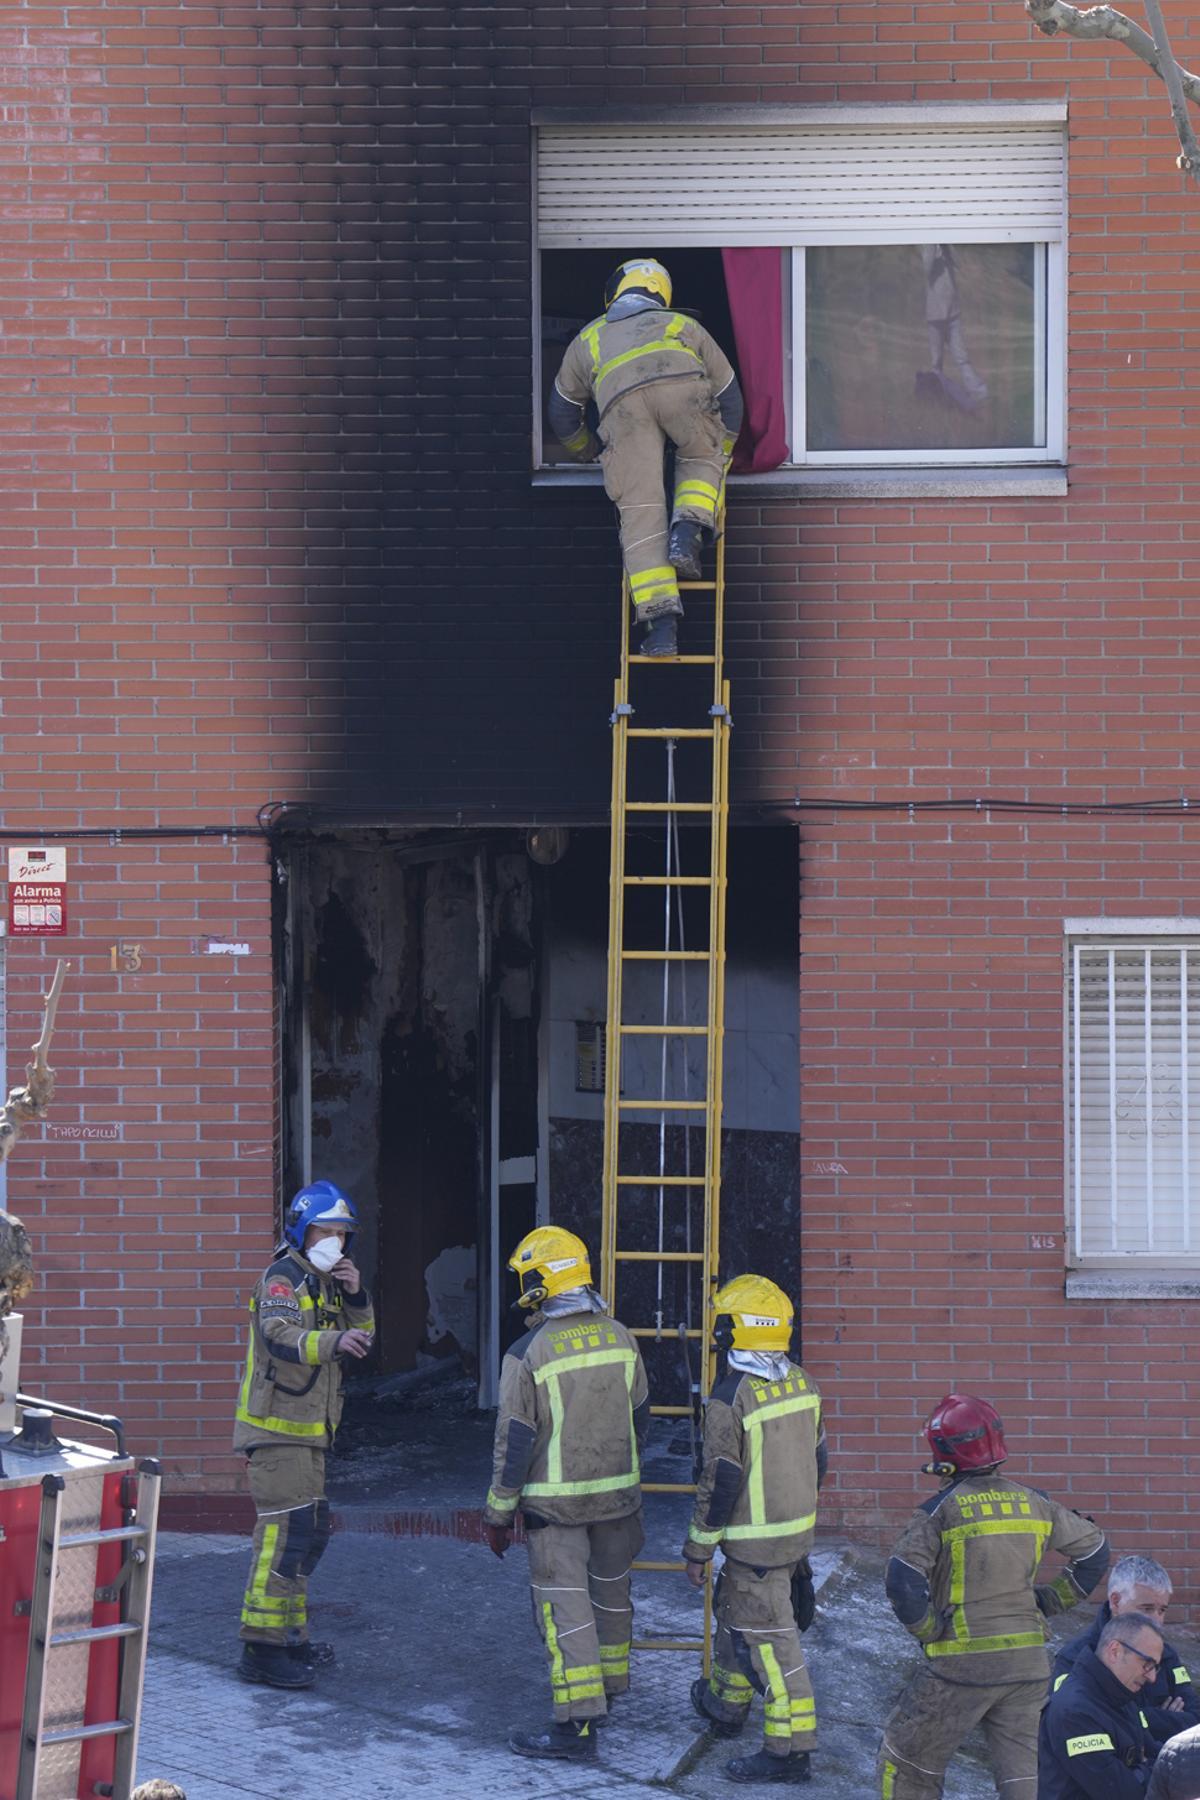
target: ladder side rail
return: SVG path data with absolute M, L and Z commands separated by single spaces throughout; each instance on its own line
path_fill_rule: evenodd
M 709 1015 L 712 1034 L 709 1062 L 709 1120 L 713 1146 L 711 1176 L 706 1192 L 706 1270 L 708 1285 L 705 1308 L 708 1348 L 704 1358 L 703 1392 L 706 1398 L 715 1380 L 716 1356 L 711 1305 L 719 1274 L 721 1173 L 721 1125 L 723 1110 L 723 1053 L 725 973 L 725 935 L 727 890 L 729 755 L 729 682 L 722 686 L 723 714 L 717 717 L 718 730 L 714 740 L 714 775 L 718 800 L 712 836 L 713 874 L 713 959 L 708 986 Z
M 616 1261 L 621 1073 L 623 1058 L 621 1025 L 623 984 L 623 960 L 618 952 L 624 941 L 627 765 L 628 750 L 629 636 L 630 586 L 627 574 L 622 581 L 622 632 L 620 673 L 614 688 L 611 797 L 610 802 L 610 873 L 609 944 L 607 987 L 601 1243 L 601 1289 L 611 1310 L 616 1311 Z
M 43 1476 L 38 1524 L 37 1553 L 32 1597 L 16 1793 L 15 1800 L 35 1800 L 44 1727 L 47 1669 L 60 1550 L 63 1496 L 67 1485 L 60 1475 Z
M 114 1793 L 119 1796 L 131 1793 L 134 1784 L 141 1719 L 144 1680 L 148 1653 L 151 1605 L 156 1557 L 161 1470 L 157 1461 L 148 1459 L 139 1464 L 136 1510 L 146 1534 L 141 1544 L 130 1548 L 133 1564 L 130 1577 L 123 1589 L 122 1615 L 139 1627 L 138 1633 L 123 1645 L 117 1709 L 118 1716 L 129 1723 L 129 1730 L 117 1738 L 114 1771 Z

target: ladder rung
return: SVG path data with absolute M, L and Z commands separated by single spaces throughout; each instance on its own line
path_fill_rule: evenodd
M 631 1566 L 634 1570 L 654 1572 L 685 1572 L 688 1564 L 683 1560 L 646 1560 L 636 1559 Z
M 686 589 L 691 591 L 700 590 L 715 591 L 718 583 L 714 580 L 697 579 L 699 580 L 687 580 L 676 582 L 681 591 Z
M 138 1636 L 142 1631 L 142 1625 L 132 1622 L 124 1622 L 105 1626 L 81 1628 L 52 1633 L 48 1640 L 48 1647 L 55 1648 L 62 1646 Z
M 626 875 L 621 878 L 624 885 L 683 886 L 695 886 L 712 887 L 716 885 L 710 876 L 668 876 Z
M 623 1251 L 617 1250 L 613 1252 L 616 1261 L 658 1262 L 663 1263 L 702 1262 L 706 1261 L 705 1252 L 649 1251 Z
M 651 1416 L 660 1417 L 688 1417 L 692 1416 L 694 1409 L 690 1406 L 652 1405 L 650 1409 Z
M 710 951 L 662 950 L 621 950 L 621 957 L 626 960 L 671 961 L 693 961 L 708 962 L 711 955 Z
M 59 1540 L 59 1549 L 83 1547 L 140 1539 L 148 1536 L 147 1529 L 139 1524 L 126 1527 L 115 1528 L 62 1535 Z
M 678 1340 L 681 1335 L 689 1339 L 702 1339 L 705 1335 L 700 1329 L 689 1329 L 682 1334 L 677 1330 L 663 1330 L 656 1327 L 633 1328 L 627 1327 L 631 1335 L 638 1338 L 654 1339 L 666 1342 Z M 693 1491 L 689 1488 L 681 1491 Z M 670 1489 L 661 1491 L 675 1491 Z
M 707 1177 L 703 1176 L 629 1175 L 617 1175 L 616 1180 L 618 1185 L 627 1186 L 655 1187 L 664 1186 L 705 1186 Z
M 650 1650 L 702 1652 L 707 1648 L 703 1639 L 680 1640 L 652 1638 L 650 1639 L 634 1639 L 630 1647 L 635 1650 Z
M 708 1026 L 698 1026 L 661 1024 L 643 1025 L 621 1024 L 618 1029 L 622 1035 L 668 1036 L 672 1035 L 709 1036 Z
M 102 1724 L 84 1725 L 68 1728 L 44 1731 L 40 1740 L 42 1745 L 71 1743 L 103 1737 L 123 1735 L 131 1731 L 133 1726 L 131 1721 L 122 1719 Z
M 631 812 L 676 813 L 713 813 L 718 809 L 719 801 L 692 802 L 673 802 L 627 801 L 625 811 Z
M 697 1487 L 695 1483 L 688 1484 L 676 1483 L 642 1483 L 642 1492 L 652 1493 L 693 1494 L 697 1492 Z
M 696 1110 L 705 1111 L 709 1102 L 700 1100 L 620 1100 L 618 1104 L 622 1110 L 653 1111 Z
M 698 664 L 713 665 L 716 659 L 711 655 L 677 655 L 673 657 L 655 657 L 636 654 L 631 654 L 627 659 L 630 664 L 654 664 L 659 666 L 685 664 Z
M 703 739 L 710 742 L 713 734 L 712 728 L 707 729 L 695 728 L 678 729 L 664 728 L 627 728 L 626 737 L 644 739 Z

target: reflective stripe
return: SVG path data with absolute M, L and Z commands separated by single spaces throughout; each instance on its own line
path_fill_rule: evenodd
M 496 1512 L 514 1512 L 518 1503 L 518 1497 L 505 1498 L 497 1495 L 494 1489 L 489 1488 L 485 1505 Z
M 1177 1666 L 1173 1671 L 1174 1681 L 1177 1685 L 1187 1683 L 1190 1679 L 1188 1671 L 1185 1666 Z
M 556 1380 L 561 1374 L 584 1368 L 624 1363 L 632 1365 L 636 1362 L 637 1352 L 626 1347 L 607 1350 L 595 1350 L 558 1358 L 554 1362 L 546 1364 L 534 1371 L 534 1381 L 539 1385 Z
M 925 1646 L 925 1652 L 929 1657 L 978 1652 L 1003 1651 L 1030 1648 L 1044 1648 L 1045 1636 L 1040 1632 L 1029 1632 L 981 1638 L 966 1638 L 959 1640 L 945 1640 Z
M 638 1485 L 640 1481 L 640 1472 L 636 1467 L 632 1472 L 610 1478 L 573 1482 L 566 1481 L 555 1483 L 550 1482 L 526 1484 L 523 1490 L 525 1496 L 545 1496 L 557 1495 L 564 1496 L 606 1493 Z
M 303 1357 L 307 1364 L 316 1365 L 320 1363 L 319 1346 L 320 1333 L 316 1331 L 306 1332 L 303 1342 Z
M 796 1411 L 818 1410 L 821 1402 L 816 1394 L 806 1394 L 793 1398 L 774 1401 L 747 1411 L 742 1421 L 744 1429 L 756 1428 L 766 1420 Z
M 764 1702 L 764 1735 L 791 1737 L 791 1714 L 790 1699 L 775 1650 L 771 1645 L 764 1644 L 759 1647 L 759 1654 L 769 1683 L 769 1693 Z
M 1095 1733 L 1087 1736 L 1082 1736 L 1067 1740 L 1065 1748 L 1068 1757 L 1094 1752 L 1115 1750 L 1111 1737 L 1104 1733 Z
M 1057 1692 L 1069 1677 L 1069 1672 L 1057 1676 L 1053 1683 L 1053 1692 Z
M 550 1662 L 550 1668 L 552 1695 L 556 1703 L 561 1704 L 565 1702 L 564 1663 L 553 1618 L 552 1605 L 548 1602 L 542 1602 L 542 1610 L 545 1639 Z
M 599 330 L 604 321 L 600 319 L 585 327 L 580 335 L 587 346 L 591 358 L 593 379 L 600 366 L 599 341 Z
M 548 1485 L 556 1490 L 562 1482 L 562 1436 L 564 1413 L 560 1383 L 556 1380 L 545 1382 L 551 1413 L 551 1430 L 547 1453 L 547 1465 Z M 535 1375 L 535 1382 L 544 1373 L 549 1371 L 538 1371 Z M 587 1360 L 571 1358 L 572 1364 Z M 561 1369 L 555 1369 L 556 1375 Z
M 971 1639 L 966 1611 L 966 1541 L 979 1536 L 1021 1535 L 1034 1537 L 1033 1570 L 1038 1566 L 1052 1531 L 1051 1523 L 1030 1518 L 987 1518 L 952 1527 L 944 1533 L 944 1540 L 951 1544 L 951 1578 L 948 1597 L 953 1610 L 953 1625 L 957 1647 L 965 1651 L 1042 1646 L 1045 1641 L 1044 1633 L 1024 1633 L 984 1639 Z M 926 1645 L 926 1653 L 931 1656 L 953 1653 L 953 1647 L 946 1643 Z
M 590 432 L 586 426 L 582 426 L 565 439 L 561 440 L 565 448 L 572 453 L 576 453 L 586 448 L 590 440 Z
M 664 352 L 672 352 L 687 355 L 702 366 L 702 359 L 697 351 L 679 341 L 672 341 L 672 337 L 665 337 L 633 348 L 610 358 L 594 370 L 594 379 L 597 389 L 606 378 L 616 370 L 645 355 Z
M 816 1516 L 815 1512 L 805 1517 L 769 1525 L 756 1522 L 747 1525 L 726 1527 L 723 1535 L 726 1540 L 754 1538 L 777 1538 L 809 1531 L 815 1526 Z
M 249 1396 L 254 1376 L 254 1331 L 252 1326 L 246 1366 L 235 1415 L 236 1420 L 256 1428 L 289 1436 L 302 1437 L 318 1437 L 326 1435 L 326 1424 L 324 1420 L 307 1423 L 286 1420 L 275 1416 L 259 1417 L 249 1412 Z
M 253 1614 L 273 1614 L 287 1609 L 288 1598 L 268 1596 L 266 1590 L 273 1564 L 279 1536 L 280 1528 L 276 1523 L 264 1528 L 260 1550 L 252 1569 L 251 1581 L 246 1591 L 243 1608 L 243 1622 L 253 1625 L 258 1623 Z
M 894 1800 L 898 1770 L 897 1765 L 889 1761 L 884 1763 L 882 1774 L 881 1800 Z
M 702 1546 L 714 1546 L 720 1542 L 724 1533 L 724 1528 L 713 1531 L 698 1530 L 694 1528 L 689 1531 L 689 1541 Z

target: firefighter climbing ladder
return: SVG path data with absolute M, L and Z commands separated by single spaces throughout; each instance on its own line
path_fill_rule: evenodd
M 678 1342 L 688 1373 L 686 1404 L 652 1405 L 651 1414 L 689 1420 L 697 1433 L 713 1374 L 710 1304 L 718 1274 L 729 730 L 729 688 L 723 673 L 725 543 L 722 518 L 717 536 L 714 579 L 680 583 L 681 590 L 713 594 L 712 652 L 662 660 L 631 653 L 629 579 L 623 583 L 621 661 L 613 714 L 610 892 L 601 1266 L 603 1290 L 615 1312 L 640 1340 Z M 688 666 L 711 667 L 707 714 L 688 724 L 641 724 L 631 695 L 650 683 L 642 664 L 660 671 L 653 687 L 690 691 L 694 682 L 673 673 Z M 654 1320 L 630 1319 L 622 1302 L 622 1271 L 635 1264 L 650 1265 L 656 1288 Z M 661 1016 L 656 1023 L 629 1022 L 627 1009 L 639 964 L 661 968 Z M 712 1581 L 705 1581 L 702 1638 L 635 1638 L 634 1648 L 700 1651 L 708 1674 L 712 1631 Z M 687 757 L 682 747 L 704 739 L 710 745 L 702 795 L 680 799 L 678 772 Z M 661 942 L 633 930 L 629 915 L 638 889 L 662 891 Z M 707 825 L 706 873 L 682 872 L 680 821 Z M 684 942 L 685 898 L 688 889 L 707 892 L 707 929 L 703 946 Z M 647 825 L 661 825 L 665 846 L 658 872 L 634 872 L 633 840 L 644 841 Z M 665 795 L 662 800 L 631 798 L 631 756 L 636 764 L 635 791 L 641 793 L 656 745 L 665 751 Z M 687 1299 L 680 1319 L 666 1320 L 663 1278 L 672 1265 L 682 1265 Z M 694 1023 L 688 993 L 688 970 L 703 981 L 705 993 L 691 995 L 705 1022 Z M 646 1482 L 644 1493 L 691 1493 L 695 1484 Z M 657 1169 L 646 1169 L 647 1125 L 657 1126 Z M 642 1560 L 635 1569 L 683 1572 L 683 1561 Z M 657 1091 L 652 1093 L 654 1058 L 641 1055 L 648 1041 L 658 1040 Z M 692 1166 L 692 1124 L 700 1126 L 703 1153 Z M 700 1304 L 692 1305 L 694 1271 L 700 1273 Z M 689 611 L 689 632 L 699 623 Z M 693 1070 L 699 1049 L 702 1072 Z
M 55 1473 L 43 1477 L 38 1527 L 39 1550 L 32 1598 L 18 1782 L 15 1800 L 51 1800 L 62 1791 L 56 1759 L 58 1750 L 96 1737 L 116 1739 L 112 1793 L 119 1798 L 130 1795 L 134 1781 L 155 1555 L 160 1477 L 157 1464 L 148 1461 L 126 1479 L 136 1483 L 135 1522 L 108 1529 L 64 1529 L 64 1495 L 68 1485 Z M 115 1719 L 53 1727 L 46 1720 L 61 1708 L 65 1690 L 54 1669 L 57 1656 L 111 1640 L 121 1641 L 122 1653 Z M 75 1624 L 81 1597 L 90 1612 L 96 1554 L 107 1545 L 122 1545 L 123 1567 L 115 1588 L 121 1600 L 122 1621 L 98 1627 Z M 64 1609 L 72 1623 L 62 1623 Z

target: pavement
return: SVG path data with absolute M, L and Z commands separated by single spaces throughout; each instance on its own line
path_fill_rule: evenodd
M 509 1726 L 542 1723 L 549 1715 L 545 1661 L 530 1613 L 524 1553 L 515 1546 L 501 1564 L 482 1545 L 451 1537 L 398 1538 L 380 1531 L 343 1529 L 336 1534 L 312 1586 L 314 1633 L 336 1641 L 340 1661 L 309 1690 L 289 1695 L 242 1684 L 232 1673 L 248 1546 L 242 1537 L 161 1534 L 138 1776 L 177 1781 L 191 1800 L 272 1800 L 329 1786 L 362 1800 L 429 1794 L 451 1800 L 580 1800 L 672 1794 L 704 1800 L 739 1792 L 722 1773 L 725 1761 L 742 1747 L 710 1739 L 692 1715 L 686 1690 L 699 1665 L 688 1653 L 635 1652 L 632 1689 L 602 1734 L 598 1764 L 584 1772 L 516 1758 L 505 1747 Z M 874 1791 L 873 1769 L 880 1724 L 913 1658 L 911 1644 L 885 1607 L 880 1557 L 829 1543 L 817 1548 L 818 1619 L 805 1640 L 817 1698 L 820 1738 L 810 1793 L 831 1800 L 867 1800 Z M 679 1574 L 644 1574 L 636 1594 L 639 1632 L 692 1635 L 699 1627 L 699 1601 Z M 958 1761 L 946 1788 L 947 1800 L 984 1800 L 995 1791 L 976 1757 Z M 744 1747 L 756 1748 L 761 1717 L 757 1702 Z

